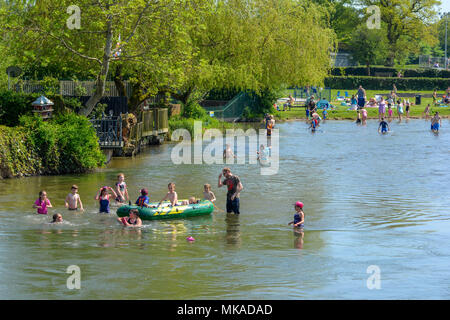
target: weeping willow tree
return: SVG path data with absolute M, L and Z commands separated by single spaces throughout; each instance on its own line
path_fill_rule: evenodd
M 230 0 L 226 1 L 212 1 L 211 8 L 202 20 L 204 31 L 190 35 L 197 51 L 185 72 L 186 82 L 181 88 L 185 101 L 192 95 L 196 97 L 212 88 L 229 88 L 250 89 L 257 92 L 286 85 L 299 85 L 321 84 L 330 67 L 330 53 L 336 51 L 336 38 L 334 32 L 328 28 L 324 8 L 308 0 Z
M 68 19 L 77 12 L 67 10 L 73 4 L 71 0 L 43 0 L 32 2 L 21 0 L 12 0 L 0 8 L 0 17 L 3 28 L 3 42 L 9 53 L 24 64 L 38 60 L 46 62 L 48 66 L 56 63 L 69 70 L 80 70 L 96 75 L 96 90 L 80 113 L 88 116 L 105 93 L 105 81 L 112 70 L 119 90 L 124 74 L 128 74 L 134 84 L 135 97 L 131 97 L 134 105 L 158 91 L 168 92 L 185 102 L 191 99 L 198 99 L 212 88 L 231 88 L 250 89 L 257 92 L 286 85 L 298 85 L 321 84 L 330 67 L 330 53 L 336 49 L 335 33 L 327 27 L 324 8 L 310 0 L 80 0 L 76 4 L 79 9 L 79 28 L 69 28 Z

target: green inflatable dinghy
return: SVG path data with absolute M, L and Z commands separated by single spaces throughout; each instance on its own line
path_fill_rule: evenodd
M 134 205 L 123 205 L 117 209 L 117 216 L 122 217 L 128 216 L 131 209 L 138 209 L 139 213 L 139 217 L 143 220 L 157 220 L 168 219 L 187 218 L 197 216 L 208 215 L 212 213 L 214 209 L 214 206 L 212 202 L 208 200 L 201 200 L 196 204 L 182 205 L 171 207 L 167 203 L 163 203 L 159 208 L 145 207 L 141 207 Z M 153 203 L 149 203 L 150 206 L 158 206 L 158 201 Z

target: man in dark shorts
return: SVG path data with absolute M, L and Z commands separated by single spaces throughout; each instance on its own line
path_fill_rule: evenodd
M 366 94 L 365 90 L 363 89 L 362 85 L 360 85 L 357 92 L 357 101 L 358 109 L 363 108 L 365 106 Z
M 227 186 L 227 205 L 226 203 L 227 214 L 232 212 L 236 214 L 240 214 L 239 209 L 239 197 L 240 193 L 243 189 L 242 184 L 238 176 L 232 174 L 230 168 L 225 167 L 222 172 L 219 176 L 218 186 L 219 188 L 225 185 Z M 222 182 L 222 174 L 225 178 Z

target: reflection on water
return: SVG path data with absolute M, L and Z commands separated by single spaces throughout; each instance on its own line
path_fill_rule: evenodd
M 226 227 L 226 243 L 228 247 L 239 248 L 241 243 L 239 215 L 232 213 L 226 213 L 226 219 L 225 217 Z
M 223 165 L 173 165 L 170 160 L 173 143 L 151 148 L 133 158 L 115 159 L 105 168 L 91 174 L 41 177 L 3 180 L 0 190 L 0 275 L 0 298 L 17 299 L 137 299 L 315 299 L 397 299 L 450 298 L 450 272 L 448 266 L 450 231 L 450 197 L 448 164 L 450 133 L 443 129 L 436 137 L 429 131 L 429 122 L 413 120 L 399 122 L 391 121 L 392 133 L 388 135 L 377 134 L 377 121 L 368 121 L 364 127 L 349 121 L 327 121 L 316 134 L 310 134 L 306 122 L 290 122 L 276 125 L 280 132 L 280 165 L 278 175 L 261 176 L 259 165 L 232 164 L 231 169 L 243 182 L 244 190 L 241 194 L 241 215 L 225 214 L 226 189 L 217 187 L 217 179 Z M 204 183 L 210 183 L 217 198 L 215 212 L 209 216 L 181 220 L 145 221 L 141 228 L 127 228 L 116 222 L 115 207 L 107 214 L 98 214 L 98 201 L 93 200 L 99 186 L 113 185 L 119 172 L 124 172 L 132 203 L 143 187 L 149 188 L 150 201 L 158 201 L 167 193 L 167 182 L 175 181 L 179 198 L 201 197 Z M 73 183 L 78 185 L 85 212 L 66 211 L 64 207 L 64 200 Z M 53 205 L 48 216 L 35 215 L 31 207 L 41 189 L 46 190 Z M 82 275 L 81 290 L 75 292 L 66 288 L 66 268 L 71 265 L 79 265 Z M 294 230 L 286 224 L 292 220 L 294 201 L 304 202 L 305 231 Z M 366 270 L 369 265 L 378 265 L 381 271 L 382 290 L 368 290 L 365 285 L 367 278 Z M 64 223 L 56 225 L 49 224 L 51 215 L 58 212 L 63 215 Z M 191 242 L 185 240 L 189 235 L 196 239 Z

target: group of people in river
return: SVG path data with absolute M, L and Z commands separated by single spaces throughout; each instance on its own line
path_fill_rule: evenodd
M 99 213 L 110 213 L 110 203 L 112 195 L 117 205 L 124 205 L 127 201 L 131 205 L 124 174 L 122 172 L 117 176 L 118 180 L 115 184 L 115 189 L 105 185 L 99 189 L 95 197 L 99 204 Z M 219 175 L 218 184 L 218 188 L 226 186 L 227 190 L 226 213 L 240 214 L 240 192 L 244 189 L 240 178 L 232 173 L 230 168 L 225 167 Z M 178 196 L 175 190 L 175 183 L 172 182 L 168 184 L 168 191 L 164 197 L 157 203 L 151 204 L 148 195 L 148 191 L 145 187 L 140 190 L 140 194 L 135 203 L 137 207 L 145 207 L 158 208 L 161 206 L 180 206 L 198 203 L 200 200 L 190 196 L 188 200 L 178 200 Z M 75 211 L 77 210 L 84 211 L 83 205 L 79 194 L 77 185 L 73 185 L 70 192 L 65 199 L 65 206 L 68 210 Z M 49 199 L 45 190 L 39 191 L 39 197 L 32 206 L 37 210 L 37 214 L 48 215 L 48 209 L 53 207 Z M 128 217 L 117 218 L 117 220 L 126 226 L 141 226 L 142 222 L 139 216 L 139 210 L 131 209 Z M 204 184 L 203 191 L 203 199 L 211 201 L 213 204 L 216 199 L 215 194 L 212 192 L 210 184 Z M 61 213 L 54 213 L 51 223 L 61 223 L 63 220 Z M 167 200 L 169 203 L 162 203 Z
M 378 131 L 382 133 L 386 133 L 390 131 L 389 125 L 386 121 L 391 122 L 393 118 L 393 108 L 396 107 L 399 122 L 401 122 L 405 110 L 406 119 L 409 119 L 412 103 L 407 99 L 401 99 L 397 97 L 395 85 L 386 101 L 383 97 L 379 97 L 379 100 L 372 98 L 366 104 L 366 93 L 363 87 L 360 85 L 356 94 L 357 95 L 352 96 L 352 105 L 356 103 L 357 117 L 356 123 L 364 125 L 366 124 L 367 116 L 367 107 L 378 107 L 378 112 L 379 124 Z M 431 116 L 431 129 L 434 133 L 438 132 L 441 125 L 441 118 L 437 110 L 432 118 Z M 422 114 L 427 121 L 429 119 L 431 107 L 429 103 Z

